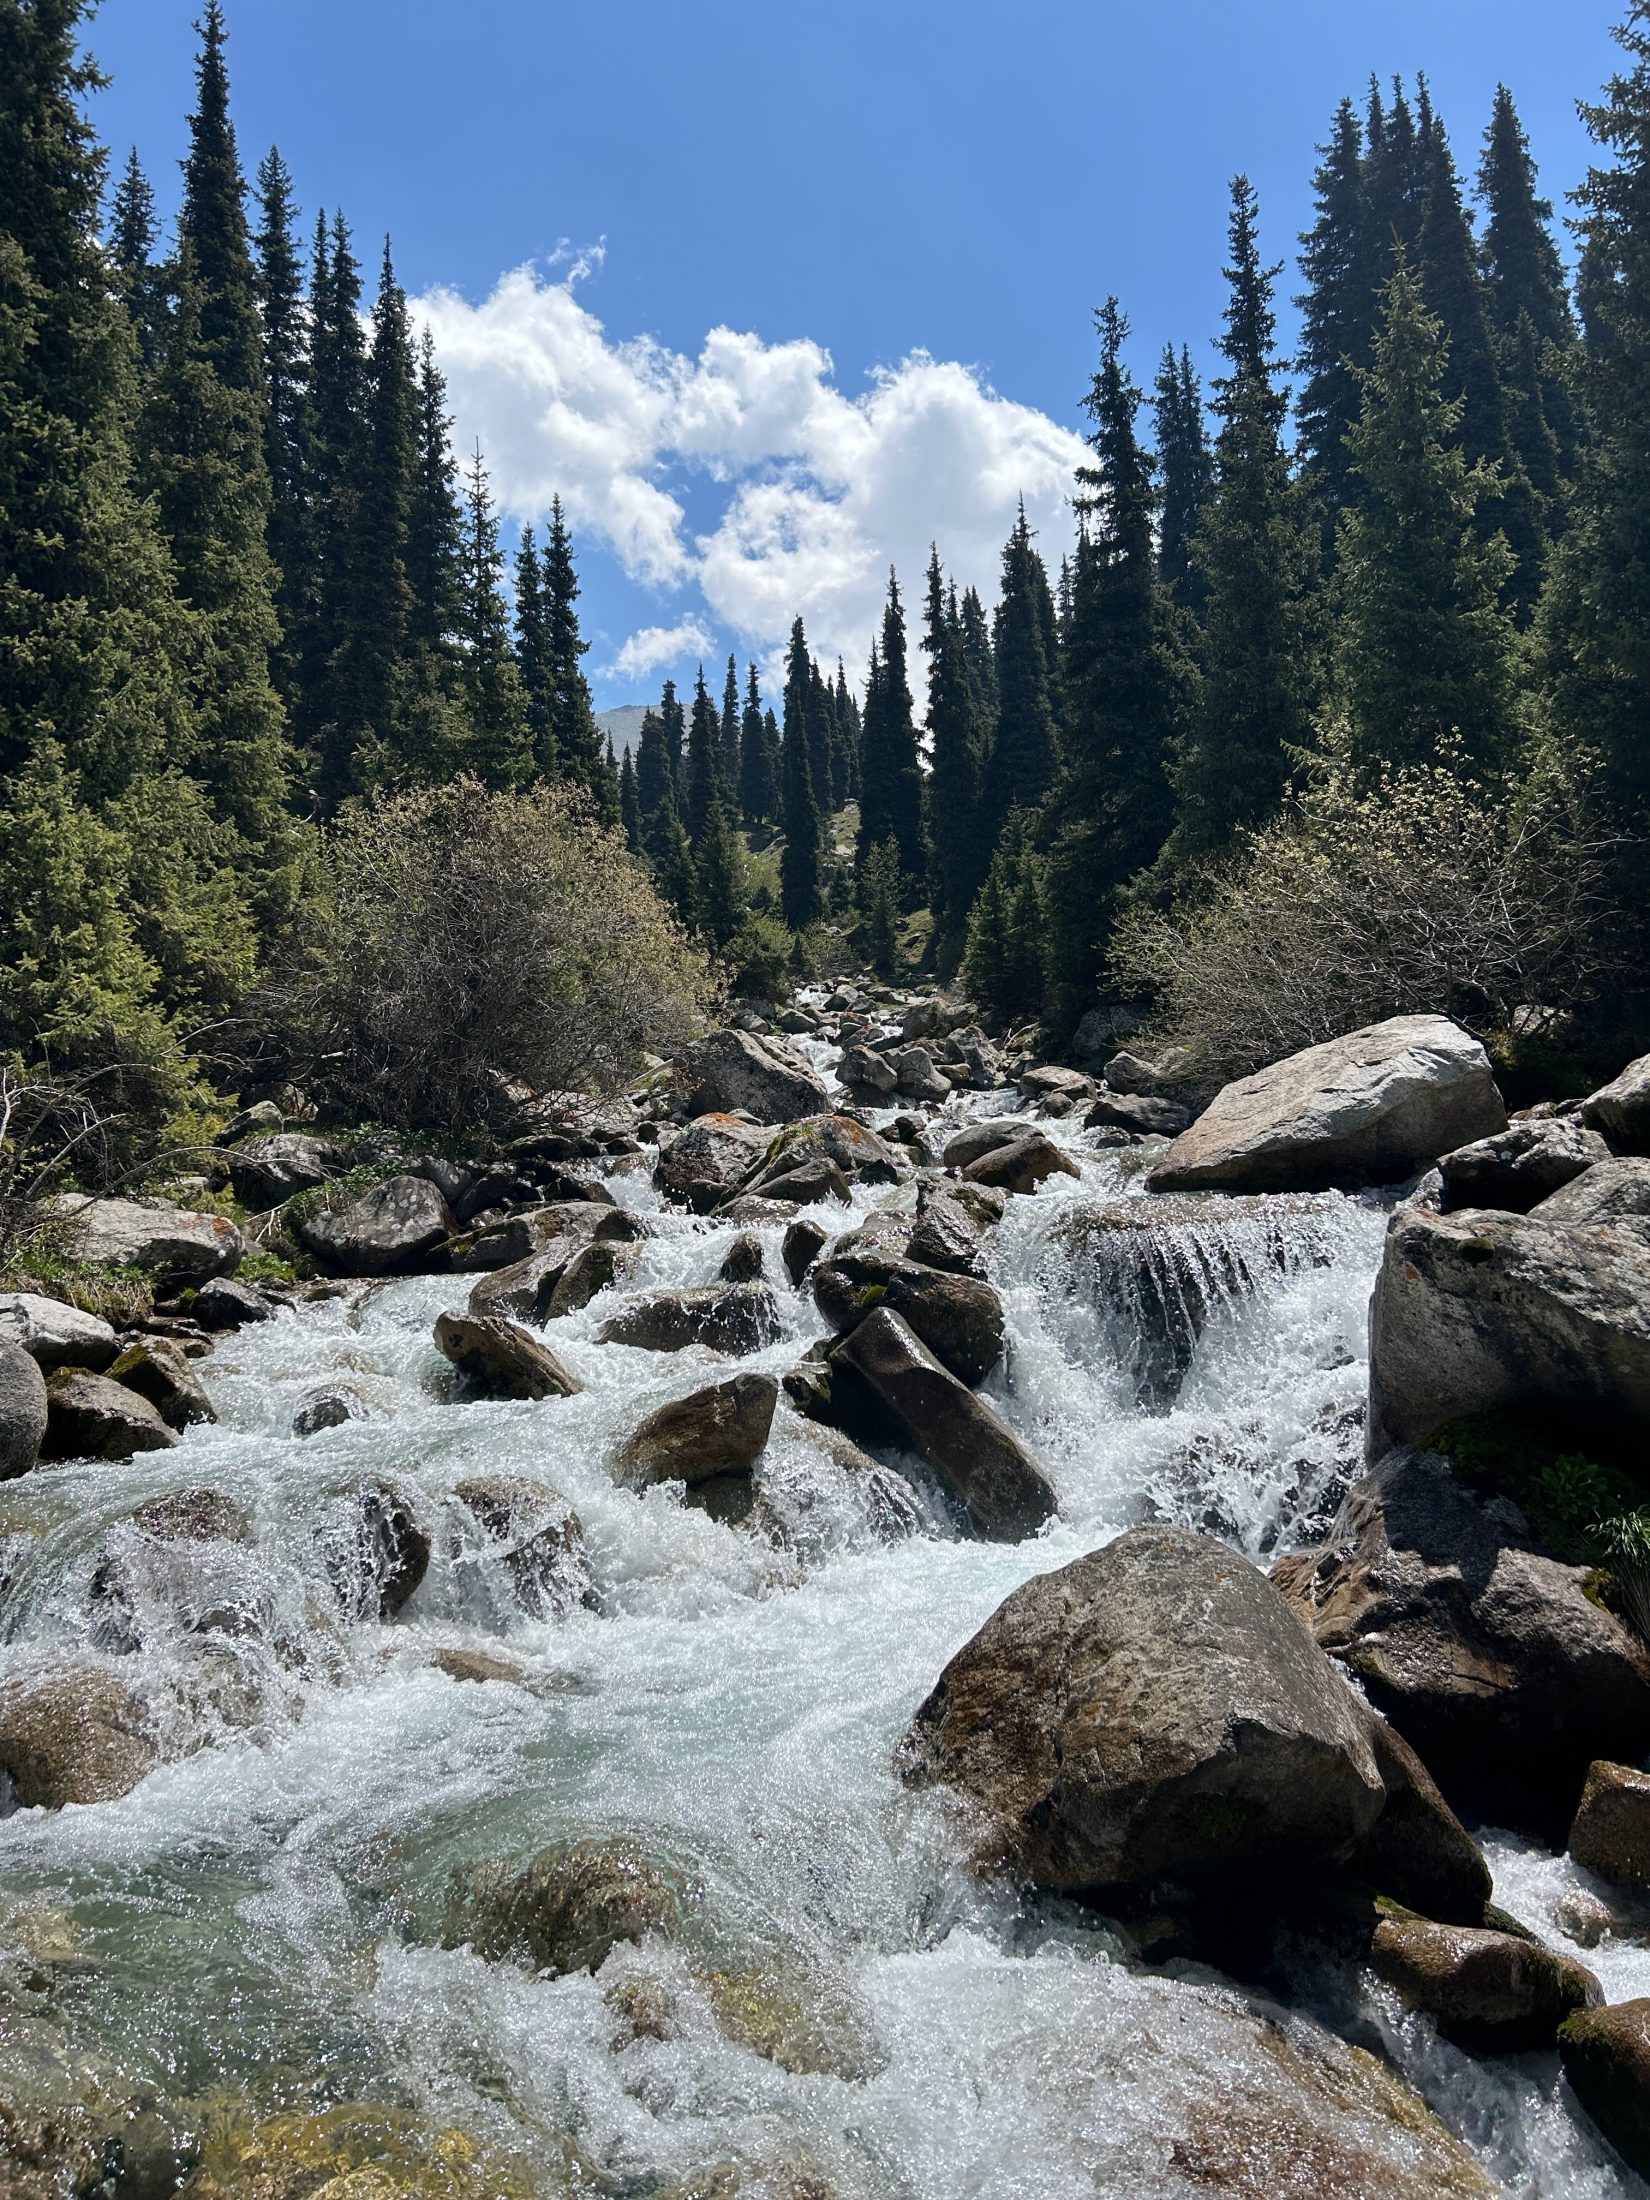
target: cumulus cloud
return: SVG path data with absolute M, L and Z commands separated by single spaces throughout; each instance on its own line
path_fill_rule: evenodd
M 714 328 L 694 359 L 647 339 L 614 340 L 575 292 L 601 256 L 583 255 L 555 280 L 525 266 L 506 275 L 480 304 L 440 289 L 416 302 L 434 334 L 450 387 L 461 449 L 479 437 L 502 504 L 519 517 L 540 517 L 558 492 L 576 531 L 604 542 L 632 579 L 685 601 L 680 619 L 634 633 L 613 658 L 613 673 L 630 677 L 711 648 L 707 620 L 769 656 L 801 613 L 816 653 L 862 668 L 892 563 L 910 597 L 918 591 L 931 539 L 957 581 L 995 596 L 1000 551 L 1021 498 L 1052 564 L 1071 540 L 1070 485 L 1084 448 L 1076 435 L 1037 410 L 1001 397 L 973 367 L 916 353 L 875 373 L 857 396 L 839 389 L 830 353 L 807 339 L 771 344 L 754 334 Z M 721 495 L 714 523 L 691 535 L 681 494 L 691 473 Z
M 673 626 L 650 626 L 639 630 L 627 638 L 603 671 L 618 678 L 638 678 L 690 656 L 708 657 L 713 651 L 713 640 L 698 620 L 689 618 Z

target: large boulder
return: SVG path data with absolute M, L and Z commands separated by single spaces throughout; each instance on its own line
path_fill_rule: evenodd
M 454 1219 L 438 1188 L 421 1177 L 399 1174 L 358 1193 L 328 1194 L 293 1223 L 293 1233 L 322 1266 L 337 1275 L 382 1276 L 424 1272 L 446 1263 L 433 1261 L 455 1228 Z
M 931 1268 L 907 1256 L 921 1226 L 908 1216 L 882 1211 L 840 1240 L 813 1270 L 812 1291 L 821 1313 L 840 1335 L 851 1331 L 875 1306 L 884 1305 L 900 1316 L 948 1370 L 971 1388 L 982 1382 L 1002 1356 L 1005 1329 L 1002 1305 L 996 1291 L 979 1277 Z
M 828 1111 L 827 1093 L 803 1049 L 781 1037 L 729 1030 L 715 1032 L 685 1049 L 676 1062 L 676 1082 L 692 1114 L 744 1112 L 762 1123 L 786 1122 Z
M 1179 1136 L 1146 1180 L 1152 1190 L 1287 1191 L 1400 1183 L 1453 1149 L 1504 1130 L 1508 1119 L 1486 1055 L 1478 1041 L 1443 1017 L 1399 1016 L 1303 1051 L 1223 1088 L 1203 1114 Z
M 323 1541 L 323 1560 L 341 1605 L 351 1617 L 392 1621 L 414 1595 L 428 1571 L 433 1546 L 410 1494 L 392 1483 L 374 1478 L 341 1495 Z
M 958 1788 L 980 1811 L 986 1851 L 1046 1890 L 1069 1893 L 1275 1881 L 1341 1867 L 1377 1822 L 1386 1798 L 1363 1707 L 1277 1591 L 1246 1560 L 1215 1540 L 1167 1525 L 1132 1530 L 1105 1548 L 1018 1588 L 946 1667 L 901 1744 L 901 1765 L 908 1779 Z
M 252 1288 L 231 1278 L 213 1278 L 199 1288 L 191 1305 L 191 1318 L 205 1330 L 213 1333 L 230 1331 L 272 1319 L 275 1309 L 268 1299 Z
M 48 1400 L 46 1381 L 36 1360 L 19 1344 L 0 1337 L 0 1481 L 25 1474 L 35 1466 L 47 1428 Z
M 11 1803 L 18 1808 L 55 1808 L 117 1800 L 137 1785 L 157 1761 L 142 1703 L 125 1683 L 97 1666 L 82 1666 L 43 1679 L 19 1683 L 0 1695 L 0 1789 L 9 1786 Z
M 625 1279 L 636 1267 L 637 1251 L 633 1245 L 599 1238 L 580 1248 L 566 1264 L 546 1299 L 541 1296 L 538 1304 L 543 1310 L 535 1315 L 540 1321 L 555 1320 L 582 1309 L 603 1291 Z
M 1595 1597 L 1590 1570 L 1564 1563 L 1538 1548 L 1518 1510 L 1504 1499 L 1475 1494 L 1442 1456 L 1406 1448 L 1392 1453 L 1352 1488 L 1326 1547 L 1277 1562 L 1272 1578 L 1309 1623 L 1319 1643 L 1353 1671 L 1371 1701 L 1416 1751 L 1454 1807 L 1561 1838 L 1594 1759 L 1636 1762 L 1650 1752 L 1650 1649 Z
M 1650 1155 L 1650 1054 L 1632 1061 L 1615 1079 L 1585 1099 L 1580 1110 L 1584 1123 L 1601 1133 L 1619 1154 Z
M 154 1407 L 167 1427 L 177 1431 L 194 1424 L 215 1422 L 217 1417 L 204 1388 L 178 1343 L 163 1337 L 149 1337 L 127 1346 L 109 1366 L 108 1379 L 139 1395 Z
M 59 1368 L 47 1380 L 48 1415 L 42 1455 L 53 1460 L 96 1459 L 114 1462 L 127 1460 L 141 1452 L 171 1447 L 178 1440 L 152 1403 L 122 1384 L 81 1369 Z
M 1650 1420 L 1650 1237 L 1631 1232 L 1555 1227 L 1543 1218 L 1480 1210 L 1442 1216 L 1406 1205 L 1389 1226 L 1371 1308 L 1369 1457 L 1403 1443 L 1426 1443 L 1444 1423 L 1462 1416 L 1506 1408 L 1546 1408 L 1561 1411 L 1582 1440 L 1638 1442 Z
M 525 1320 L 541 1326 L 549 1317 L 549 1305 L 566 1271 L 582 1251 L 596 1242 L 622 1242 L 603 1227 L 604 1219 L 623 1212 L 590 1207 L 582 1210 L 589 1222 L 563 1221 L 554 1235 L 536 1251 L 508 1265 L 485 1272 L 469 1293 L 468 1308 L 475 1316 Z M 569 1209 L 546 1210 L 567 1218 Z
M 981 1276 L 985 1266 L 982 1242 L 976 1221 L 959 1201 L 925 1186 L 920 1200 L 918 1219 L 906 1246 L 908 1257 L 930 1268 L 957 1275 Z
M 1604 1140 L 1575 1116 L 1515 1121 L 1504 1131 L 1444 1155 L 1439 1162 L 1443 1211 L 1486 1208 L 1524 1214 L 1585 1172 L 1612 1158 Z
M 1371 1946 L 1372 1966 L 1405 2002 L 1432 2017 L 1446 2037 L 1471 2052 L 1501 2054 L 1551 2049 L 1562 2023 L 1578 2011 L 1597 2007 L 1604 1998 L 1597 1978 L 1579 1962 L 1522 1937 L 1487 1928 L 1440 1923 L 1425 1918 L 1385 1916 L 1375 1926 Z
M 1640 1998 L 1605 2007 L 1584 2008 L 1569 2016 L 1559 2031 L 1558 2046 L 1565 2076 L 1592 2121 L 1635 2172 L 1650 2179 L 1650 1999 Z
M 1532 1212 L 1535 1218 L 1547 1224 L 1586 1229 L 1650 1223 L 1650 1158 L 1634 1157 L 1602 1161 L 1546 1198 Z
M 845 1046 L 838 1068 L 838 1079 L 850 1093 L 863 1096 L 873 1101 L 885 1101 L 897 1090 L 898 1074 L 886 1055 L 862 1043 Z
M 489 1961 L 512 1961 L 531 1971 L 556 1975 L 598 1968 L 616 1944 L 674 1926 L 683 1911 L 686 1890 L 676 1876 L 631 1842 L 591 1840 L 542 1850 L 520 1865 L 508 1858 L 486 1859 L 453 1874 L 442 1943 L 448 1948 L 467 1946 Z
M 560 1493 L 517 1475 L 470 1476 L 454 1492 L 476 1523 L 483 1555 L 488 1564 L 503 1564 L 516 1601 L 530 1618 L 564 1620 L 591 1597 L 591 1575 L 581 1520 Z
M 999 1417 L 930 1353 L 906 1322 L 886 1307 L 878 1306 L 831 1352 L 828 1381 L 834 1404 L 841 1389 L 849 1393 L 839 1401 L 851 1418 L 866 1418 L 921 1455 L 965 1513 L 976 1533 L 989 1540 L 1016 1541 L 1037 1533 L 1058 1508 L 1055 1491 L 1045 1474 Z
M 306 1133 L 282 1132 L 253 1139 L 231 1149 L 225 1159 L 236 1197 L 253 1210 L 271 1209 L 306 1190 L 313 1190 L 341 1172 L 347 1163 L 340 1147 L 324 1137 Z
M 101 1373 L 114 1358 L 119 1348 L 115 1331 L 107 1321 L 57 1299 L 26 1292 L 0 1294 L 0 1337 L 22 1347 L 44 1371 L 69 1364 Z
M 903 1097 L 922 1102 L 937 1103 L 947 1099 L 952 1089 L 951 1081 L 937 1068 L 930 1050 L 922 1045 L 913 1044 L 901 1048 L 892 1058 L 897 1092 Z
M 1650 1775 L 1631 1766 L 1599 1761 L 1590 1766 L 1568 1840 L 1568 1851 L 1576 1862 L 1612 1884 L 1641 1890 L 1650 1889 Z
M 715 1111 L 699 1116 L 661 1145 L 654 1178 L 661 1189 L 683 1200 L 699 1212 L 709 1212 L 727 1196 L 739 1189 L 767 1155 L 772 1134 L 768 1128 L 731 1114 Z
M 757 1170 L 744 1187 L 754 1193 L 765 1193 L 774 1181 L 789 1176 L 808 1163 L 823 1161 L 833 1164 L 844 1177 L 891 1185 L 908 1173 L 908 1165 L 895 1148 L 853 1117 L 828 1114 L 793 1122 L 772 1139 Z
M 778 1384 L 771 1377 L 746 1373 L 668 1404 L 649 1416 L 621 1447 L 617 1460 L 622 1473 L 639 1486 L 669 1482 L 684 1483 L 689 1501 L 731 1525 L 744 1520 L 752 1510 L 755 1494 L 750 1473 L 767 1442 L 778 1397 Z
M 1371 1746 L 1387 1797 L 1381 1816 L 1349 1861 L 1349 1873 L 1378 1892 L 1431 1919 L 1466 1925 L 1482 1925 L 1494 1887 L 1487 1862 L 1414 1750 L 1387 1721 L 1376 1716 L 1370 1723 Z
M 437 1348 L 457 1371 L 464 1394 L 476 1398 L 536 1400 L 575 1395 L 584 1387 L 549 1347 L 515 1324 L 497 1317 L 443 1313 L 435 1323 L 434 1340 Z
M 66 1232 L 75 1258 L 90 1266 L 130 1266 L 177 1288 L 196 1285 L 213 1276 L 233 1272 L 244 1255 L 244 1241 L 237 1227 L 223 1216 L 181 1209 L 165 1201 L 107 1198 L 63 1203 Z
M 1081 1174 L 1079 1166 L 1057 1145 L 1041 1131 L 1027 1130 L 1010 1142 L 995 1146 L 962 1169 L 965 1182 L 1020 1195 L 1034 1193 L 1049 1177 L 1060 1173 L 1077 1179 Z
M 992 1151 L 1012 1145 L 1027 1134 L 1031 1127 L 1023 1116 L 982 1119 L 970 1123 L 950 1138 L 943 1150 L 943 1165 L 948 1171 L 963 1172 L 973 1163 Z
M 762 1349 L 777 1340 L 783 1327 L 774 1293 L 764 1284 L 752 1283 L 649 1292 L 624 1306 L 603 1326 L 596 1341 L 670 1352 L 702 1346 L 737 1357 Z

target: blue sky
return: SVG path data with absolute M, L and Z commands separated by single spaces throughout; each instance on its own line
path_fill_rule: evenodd
M 913 592 L 930 535 L 959 576 L 991 589 L 996 551 L 1021 491 L 1050 552 L 1064 540 L 1063 494 L 1093 355 L 1091 308 L 1114 290 L 1133 323 L 1135 372 L 1146 381 L 1165 340 L 1188 340 L 1204 363 L 1221 315 L 1226 181 L 1241 168 L 1257 183 L 1270 256 L 1285 258 L 1310 215 L 1310 172 L 1336 98 L 1378 74 L 1426 72 L 1463 169 L 1472 171 L 1496 82 L 1510 84 L 1554 200 L 1581 179 L 1590 151 L 1575 109 L 1612 68 L 1611 6 L 1552 0 L 1040 0 L 630 0 L 573 6 L 550 0 L 227 0 L 235 116 L 247 167 L 278 141 L 306 212 L 342 205 L 370 267 L 388 230 L 401 276 L 438 331 L 465 446 L 479 435 L 507 508 L 536 516 L 559 487 L 575 523 L 598 704 L 637 700 L 731 647 L 770 663 L 796 610 L 821 648 L 861 656 L 890 560 Z M 191 95 L 196 0 L 104 0 L 90 43 L 114 81 L 94 113 L 118 160 L 134 142 L 169 208 Z

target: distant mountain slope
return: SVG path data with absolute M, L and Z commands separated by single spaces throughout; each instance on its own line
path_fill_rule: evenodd
M 596 714 L 596 722 L 605 737 L 611 738 L 616 756 L 622 758 L 624 754 L 634 750 L 647 706 L 634 704 L 611 708 Z

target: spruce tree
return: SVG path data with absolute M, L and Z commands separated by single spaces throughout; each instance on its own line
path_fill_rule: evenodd
M 533 759 L 525 693 L 510 642 L 507 611 L 502 590 L 503 559 L 499 549 L 497 520 L 478 445 L 468 479 L 462 526 L 460 626 L 462 684 L 470 739 L 465 764 L 485 785 L 502 790 L 520 787 L 532 776 Z
M 987 733 L 969 668 L 955 592 L 945 590 L 936 546 L 931 546 L 922 645 L 929 658 L 927 727 L 930 749 L 928 792 L 928 895 L 934 921 L 937 958 L 943 970 L 954 968 L 961 951 L 969 911 L 981 883 L 988 858 L 981 804 L 981 782 Z
M 1042 860 L 1036 848 L 1036 820 L 1030 812 L 1014 807 L 1005 818 L 993 857 L 970 918 L 962 970 L 971 995 L 993 1016 L 1009 1022 L 1043 1015 L 1046 979 L 1046 932 Z
M 1095 458 L 1078 473 L 1079 552 L 1073 578 L 1071 629 L 1065 657 L 1066 700 L 1064 762 L 1049 803 L 1054 835 L 1047 870 L 1049 1014 L 1073 1024 L 1094 1001 L 1121 889 L 1156 859 L 1171 827 L 1173 808 L 1168 772 L 1188 689 L 1188 670 L 1179 642 L 1179 621 L 1159 577 L 1153 536 L 1154 494 L 1150 462 L 1138 441 L 1136 425 L 1141 397 L 1122 360 L 1129 327 L 1112 297 L 1097 316 L 1102 358 L 1085 402 L 1093 426 L 1089 440 Z
M 677 694 L 674 680 L 667 679 L 663 686 L 659 715 L 661 720 L 669 763 L 673 794 L 679 808 L 686 796 L 685 746 L 686 742 L 686 712 Z
M 719 784 L 712 794 L 695 850 L 697 927 L 715 949 L 726 948 L 747 921 L 749 902 L 744 850 L 729 819 Z
M 640 830 L 644 846 L 655 865 L 662 865 L 666 856 L 669 826 L 676 821 L 674 782 L 665 726 L 661 715 L 650 709 L 645 712 L 638 738 L 635 773 Z
M 1299 434 L 1307 480 L 1325 515 L 1327 548 L 1332 550 L 1336 518 L 1347 502 L 1349 463 L 1346 439 L 1360 408 L 1359 370 L 1368 365 L 1382 252 L 1369 199 L 1361 125 L 1351 100 L 1340 101 L 1314 180 L 1317 214 L 1312 229 L 1301 236 L 1300 264 L 1306 287 L 1296 302 L 1303 313 L 1298 367 L 1304 377 L 1298 402 Z
M 1417 256 L 1429 178 L 1426 133 L 1418 128 L 1401 81 L 1394 79 L 1391 108 L 1384 107 L 1378 86 L 1372 78 L 1365 124 L 1365 194 L 1374 253 L 1370 277 L 1376 290 L 1386 280 L 1399 254 L 1412 266 Z M 1368 306 L 1372 318 L 1375 311 L 1374 290 Z
M 740 809 L 746 824 L 752 828 L 777 818 L 778 790 L 774 760 L 769 750 L 757 671 L 755 664 L 748 665 L 746 695 L 741 720 L 739 786 Z
M 1215 484 L 1195 550 L 1209 593 L 1203 625 L 1200 688 L 1173 773 L 1178 809 L 1169 851 L 1174 861 L 1196 860 L 1225 848 L 1237 828 L 1263 821 L 1279 804 L 1294 754 L 1309 742 L 1316 685 L 1310 593 L 1319 551 L 1281 440 L 1288 395 L 1276 383 L 1273 298 L 1276 270 L 1260 261 L 1255 193 L 1247 178 L 1238 177 L 1232 187 L 1230 299 L 1221 347 L 1230 371 L 1217 383 Z
M 1206 592 L 1192 552 L 1209 494 L 1212 468 L 1202 391 L 1187 346 L 1176 355 L 1172 346 L 1165 348 L 1154 390 L 1153 405 L 1160 483 L 1159 572 L 1173 602 L 1194 616 L 1201 616 Z
M 311 549 L 305 506 L 308 471 L 308 331 L 291 178 L 277 149 L 271 149 L 260 165 L 257 178 L 260 219 L 255 236 L 257 297 L 262 331 L 265 459 L 271 488 L 267 540 L 276 571 L 276 609 L 282 635 L 273 660 L 276 683 L 289 712 L 297 699 L 299 672 L 297 639 L 304 620 L 306 569 Z
M 963 593 L 960 608 L 960 628 L 963 640 L 964 657 L 973 687 L 977 710 L 988 731 L 994 728 L 998 710 L 998 695 L 991 623 L 977 590 L 970 585 Z
M 875 974 L 888 982 L 896 976 L 902 896 L 902 867 L 898 844 L 890 836 L 868 852 L 856 885 L 862 951 Z
M 334 683 L 351 595 L 347 563 L 355 529 L 354 510 L 358 464 L 365 435 L 367 367 L 360 322 L 361 281 L 343 216 L 335 215 L 329 227 L 325 213 L 318 214 L 310 283 L 310 386 L 307 416 L 305 506 L 308 546 L 301 613 L 288 637 L 297 658 L 293 729 L 307 761 L 311 783 L 323 807 L 334 805 L 348 789 L 348 758 L 340 754 L 338 728 L 342 721 Z
M 1335 687 L 1353 762 L 1367 770 L 1432 763 L 1444 741 L 1457 742 L 1467 765 L 1487 768 L 1501 761 L 1508 747 L 1512 629 L 1496 598 L 1509 558 L 1500 540 L 1485 545 L 1476 530 L 1476 505 L 1495 485 L 1484 463 L 1468 464 L 1459 435 L 1464 399 L 1446 396 L 1447 346 L 1440 319 L 1425 308 L 1417 281 L 1401 263 L 1385 290 L 1385 310 L 1350 447 L 1359 496 L 1342 520 L 1341 573 L 1343 608 L 1334 650 Z
M 742 721 L 736 659 L 731 651 L 727 660 L 720 725 L 722 791 L 731 811 L 737 811 L 741 779 L 742 755 Z
M 444 381 L 435 362 L 428 328 L 421 337 L 414 380 L 414 457 L 408 492 L 404 552 L 408 594 L 403 692 L 398 735 L 406 777 L 422 783 L 440 783 L 461 768 L 470 737 L 460 673 L 459 629 L 461 528 Z
M 610 793 L 590 689 L 581 665 L 589 645 L 582 639 L 577 612 L 579 589 L 570 534 L 558 495 L 553 500 L 542 560 L 552 731 L 556 766 L 565 778 L 589 791 L 600 806 Z
M 812 671 L 802 619 L 795 619 L 792 629 L 785 682 L 781 774 L 781 801 L 784 844 L 781 853 L 781 913 L 792 930 L 801 931 L 824 915 L 824 856 L 822 822 L 813 782 L 811 749 Z
M 642 818 L 637 778 L 631 752 L 626 748 L 619 771 L 620 820 L 630 852 L 638 856 L 643 853 Z
M 706 685 L 702 664 L 697 671 L 688 735 L 686 787 L 682 810 L 690 841 L 697 855 L 712 805 L 717 802 L 721 791 L 720 720 Z
M 863 727 L 857 703 L 848 685 L 844 663 L 839 655 L 836 679 L 833 692 L 839 755 L 843 765 L 843 780 L 840 799 L 843 804 L 858 801 L 861 793 L 860 770 L 863 742 Z
M 1044 601 L 1048 594 L 1046 575 L 1033 544 L 1023 504 L 1003 554 L 1001 591 L 994 621 L 995 727 L 984 781 L 988 828 L 998 827 L 1013 808 L 1032 810 L 1039 806 L 1051 785 L 1056 765 L 1056 733 Z
M 155 248 L 160 234 L 153 192 L 134 147 L 111 202 L 107 251 L 117 287 L 131 317 L 137 337 L 140 372 L 151 372 L 160 352 L 167 313 L 167 271 L 156 263 Z
M 555 756 L 549 693 L 548 642 L 540 567 L 533 527 L 530 523 L 522 525 L 514 571 L 515 653 L 527 702 L 528 719 L 538 776 L 554 776 Z
M 245 187 L 228 106 L 228 80 L 225 59 L 226 34 L 219 0 L 207 0 L 197 67 L 197 106 L 191 118 L 189 150 L 184 165 L 184 191 L 178 226 L 180 246 L 192 252 L 200 302 L 200 346 L 222 382 L 234 391 L 262 392 L 262 350 L 255 280 L 245 212 Z
M 1477 185 L 1487 214 L 1481 250 L 1488 315 L 1500 350 L 1502 380 L 1509 402 L 1509 431 L 1515 450 L 1538 493 L 1545 495 L 1550 528 L 1562 525 L 1562 494 L 1574 477 L 1579 458 L 1580 426 L 1571 383 L 1577 333 L 1561 257 L 1551 229 L 1553 206 L 1539 195 L 1535 165 L 1510 93 L 1503 85 L 1497 90 Z M 1549 463 L 1555 467 L 1557 479 L 1548 487 Z

